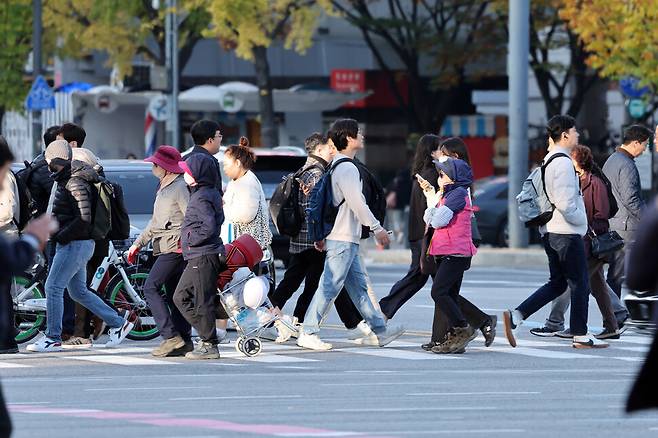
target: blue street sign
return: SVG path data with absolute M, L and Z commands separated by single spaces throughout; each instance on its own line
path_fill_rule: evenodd
M 638 99 L 651 91 L 650 87 L 646 86 L 640 87 L 640 80 L 632 76 L 628 76 L 621 79 L 619 83 L 622 93 L 632 99 Z
M 45 80 L 43 76 L 38 76 L 33 83 L 30 91 L 27 97 L 25 104 L 28 111 L 39 111 L 47 109 L 55 109 L 55 97 L 53 91 Z

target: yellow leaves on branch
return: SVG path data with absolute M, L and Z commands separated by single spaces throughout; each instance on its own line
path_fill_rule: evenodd
M 645 84 L 658 85 L 658 64 L 656 53 L 658 46 L 658 0 L 564 0 L 560 15 L 581 39 L 590 55 L 587 62 L 593 67 L 602 69 L 600 75 L 616 79 L 629 75 L 637 77 Z
M 253 48 L 257 46 L 268 47 L 276 40 L 283 41 L 285 47 L 303 54 L 312 44 L 312 38 L 321 11 L 315 1 L 307 0 L 213 0 L 208 2 L 208 9 L 212 16 L 212 27 L 206 32 L 207 36 L 217 37 L 226 45 L 234 48 L 237 55 L 246 60 L 253 61 Z

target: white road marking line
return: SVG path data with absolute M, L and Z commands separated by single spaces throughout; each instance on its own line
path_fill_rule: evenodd
M 632 379 L 570 379 L 566 380 L 550 380 L 550 382 L 557 383 L 606 383 L 611 382 L 609 383 L 620 382 L 630 382 Z
M 186 397 L 170 398 L 169 401 L 182 401 L 205 400 L 239 400 L 246 399 L 244 400 L 255 399 L 293 399 L 302 398 L 302 395 L 255 395 L 253 396 L 219 396 L 197 397 Z
M 83 391 L 95 392 L 116 391 L 123 391 L 146 390 L 144 391 L 153 390 L 173 390 L 196 389 L 207 389 L 207 386 L 170 386 L 166 387 L 119 387 L 97 388 L 88 388 Z
M 615 345 L 613 348 L 615 348 L 615 350 L 619 350 L 630 351 L 634 352 L 647 353 L 649 349 L 650 348 L 644 347 L 623 347 Z
M 416 431 L 391 431 L 373 432 L 369 432 L 368 435 L 382 434 L 389 435 L 432 435 L 445 434 L 449 435 L 460 436 L 463 434 L 480 434 L 503 433 L 524 433 L 525 429 L 479 429 L 457 430 L 442 430 L 434 429 L 436 430 Z
M 334 409 L 334 412 L 353 412 L 358 413 L 381 412 L 404 412 L 427 411 L 473 411 L 473 406 L 465 406 L 463 407 L 414 407 L 392 408 L 366 408 L 358 409 L 360 408 L 350 409 Z M 478 410 L 499 410 L 502 408 L 490 406 L 486 407 L 478 407 Z
M 640 362 L 644 361 L 644 357 L 610 357 L 613 359 L 630 362 Z
M 332 351 L 338 351 L 347 352 L 371 356 L 388 358 L 391 359 L 418 360 L 435 360 L 439 359 L 454 360 L 462 359 L 463 358 L 456 355 L 440 354 L 435 354 L 428 352 L 423 353 L 419 352 L 402 350 L 397 350 L 388 348 L 370 347 L 365 347 L 361 348 L 352 348 L 336 349 Z
M 549 350 L 542 350 L 534 348 L 518 347 L 514 348 L 508 347 L 475 347 L 476 350 L 491 351 L 535 357 L 553 359 L 585 359 L 604 358 L 603 356 L 589 355 L 573 353 L 569 353 Z
M 112 348 L 108 348 L 101 344 L 101 346 L 94 346 L 94 350 L 102 350 L 104 354 L 123 354 L 142 353 L 146 353 L 151 354 L 149 353 L 153 350 L 149 348 L 139 347 L 134 347 Z
M 409 393 L 405 395 L 410 396 L 462 396 L 485 395 L 531 395 L 542 394 L 537 391 L 502 391 L 498 392 L 494 391 L 472 392 L 457 392 L 447 391 L 443 393 L 438 392 L 426 393 Z
M 652 337 L 642 336 L 630 336 L 622 335 L 620 339 L 616 340 L 610 340 L 611 343 L 618 343 L 625 342 L 638 344 L 649 345 L 653 342 L 653 338 Z
M 318 362 L 318 359 L 312 359 L 281 355 L 269 353 L 262 353 L 253 357 L 248 357 L 240 353 L 233 351 L 228 351 L 220 353 L 222 358 L 242 360 L 250 362 L 271 363 L 290 363 L 313 362 Z
M 133 366 L 138 365 L 178 365 L 181 363 L 175 362 L 171 362 L 159 360 L 124 356 L 100 355 L 88 355 L 86 356 L 61 356 L 65 359 L 78 360 L 101 363 L 109 364 Z
M 299 366 L 272 366 L 268 368 L 279 369 L 283 369 L 302 370 L 310 370 L 314 369 L 313 367 Z
M 318 432 L 288 433 L 275 433 L 274 436 L 287 437 L 347 437 L 352 436 L 371 435 L 370 433 L 352 432 Z
M 382 382 L 360 383 L 323 383 L 319 386 L 346 386 L 350 387 L 355 386 L 380 386 L 403 385 L 442 385 L 450 383 L 448 382 L 426 381 L 408 382 Z
M 6 362 L 2 361 L 1 363 L 0 361 L 0 369 L 22 368 L 29 368 L 33 366 L 31 365 L 21 364 L 9 362 Z

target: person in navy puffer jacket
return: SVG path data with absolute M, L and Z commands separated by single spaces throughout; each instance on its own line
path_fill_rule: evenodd
M 471 218 L 473 211 L 468 189 L 472 182 L 472 170 L 465 161 L 451 158 L 444 158 L 435 162 L 439 177 L 438 183 L 440 187 L 435 206 L 427 209 L 424 216 L 425 222 L 435 230 L 428 249 L 429 254 L 435 257 L 437 268 L 432 288 L 431 295 L 437 305 L 442 308 L 451 328 L 444 339 L 430 349 L 433 353 L 463 353 L 465 347 L 475 336 L 475 329 L 468 324 L 459 306 L 458 299 L 464 272 L 470 268 L 471 260 L 477 251 L 472 241 Z
M 184 356 L 188 359 L 219 359 L 218 340 L 215 329 L 216 311 L 215 297 L 216 293 L 216 283 L 219 273 L 226 268 L 225 261 L 225 249 L 219 234 L 224 218 L 221 195 L 216 187 L 218 177 L 213 157 L 200 154 L 196 154 L 177 164 L 185 171 L 184 178 L 190 188 L 191 193 L 181 230 L 181 242 L 183 257 L 188 262 L 175 291 L 173 298 L 174 302 L 184 317 L 198 332 L 200 339 L 193 350 Z

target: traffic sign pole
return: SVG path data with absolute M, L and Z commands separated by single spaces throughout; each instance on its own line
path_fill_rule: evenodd
M 42 27 L 42 7 L 41 0 L 33 0 L 33 34 L 32 38 L 33 52 L 33 77 L 35 81 L 41 74 L 41 68 L 42 64 L 41 55 Z M 36 110 L 32 112 L 33 121 L 32 124 L 32 135 L 33 157 L 39 154 L 42 149 L 41 143 L 42 123 L 42 115 L 41 110 Z

